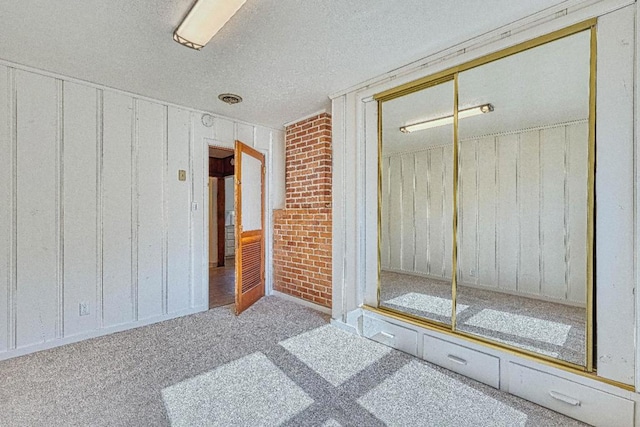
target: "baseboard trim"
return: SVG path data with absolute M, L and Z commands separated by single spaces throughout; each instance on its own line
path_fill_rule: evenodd
M 152 317 L 134 322 L 126 323 L 81 333 L 42 343 L 13 349 L 0 353 L 0 361 L 6 360 L 74 343 L 115 333 L 129 330 L 181 317 L 206 311 L 208 310 L 208 306 L 200 306 L 198 307 L 182 310 L 164 315 Z
M 306 307 L 314 309 L 323 313 L 331 315 L 332 313 L 332 309 L 310 302 L 275 290 L 272 290 L 272 295 L 290 301 L 297 303 Z

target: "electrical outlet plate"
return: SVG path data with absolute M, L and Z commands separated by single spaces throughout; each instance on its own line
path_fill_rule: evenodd
M 181 181 L 186 181 L 186 170 L 179 170 L 178 173 L 178 180 Z

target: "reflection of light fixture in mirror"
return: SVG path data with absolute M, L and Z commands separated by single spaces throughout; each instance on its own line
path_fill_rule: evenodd
M 410 133 L 416 131 L 428 129 L 453 123 L 453 115 L 446 116 L 437 118 L 400 127 L 400 131 L 404 133 Z M 493 105 L 489 103 L 465 109 L 458 111 L 458 119 L 470 117 L 494 111 Z
M 174 32 L 173 39 L 178 43 L 196 50 L 202 49 L 211 39 L 242 6 L 246 0 L 198 0 L 193 6 L 182 22 Z

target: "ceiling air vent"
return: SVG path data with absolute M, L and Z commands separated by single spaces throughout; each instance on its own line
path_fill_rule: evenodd
M 220 100 L 226 103 L 231 105 L 236 104 L 242 102 L 242 98 L 238 95 L 227 93 L 223 94 L 220 94 L 218 97 Z

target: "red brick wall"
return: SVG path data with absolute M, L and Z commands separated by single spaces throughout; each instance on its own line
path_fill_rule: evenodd
M 286 176 L 285 209 L 274 211 L 274 288 L 278 291 L 331 308 L 332 271 L 331 266 L 331 231 L 332 223 L 331 200 L 331 117 L 324 113 L 308 119 L 303 120 L 286 128 Z

